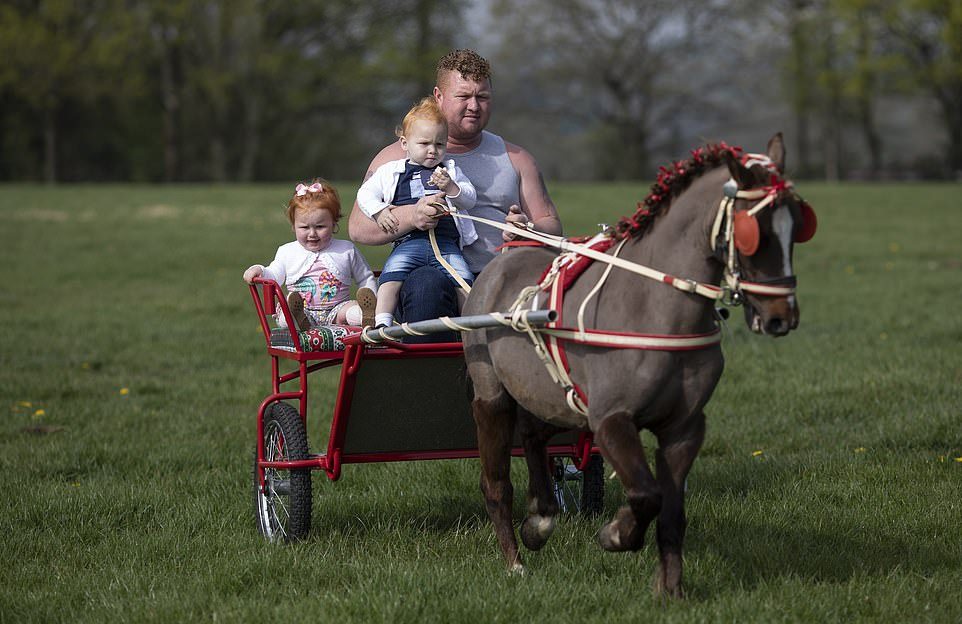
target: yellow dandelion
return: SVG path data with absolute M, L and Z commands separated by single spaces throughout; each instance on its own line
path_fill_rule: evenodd
M 862 453 L 866 452 L 866 448 L 864 447 L 858 447 L 854 449 L 855 454 L 856 453 Z
M 897 253 L 900 251 L 901 247 L 899 243 L 895 242 L 890 242 L 888 246 L 889 251 L 892 253 Z
M 129 394 L 129 388 L 125 387 L 124 387 L 119 390 L 119 394 L 123 396 L 125 396 Z
M 955 457 L 954 460 L 956 462 L 962 463 L 962 457 Z
M 19 407 L 32 407 L 32 402 L 28 401 L 19 401 L 17 405 Z
M 35 418 L 39 418 L 45 415 L 46 413 L 44 409 L 37 409 L 33 414 L 34 419 Z
M 752 456 L 754 457 L 758 457 L 764 454 L 762 450 L 756 450 L 752 452 Z

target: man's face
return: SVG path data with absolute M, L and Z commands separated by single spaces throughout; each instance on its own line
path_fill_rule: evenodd
M 456 71 L 449 71 L 440 85 L 436 88 L 435 96 L 448 123 L 448 130 L 450 137 L 458 139 L 471 139 L 480 134 L 489 121 L 492 95 L 490 80 L 479 82 L 466 78 Z

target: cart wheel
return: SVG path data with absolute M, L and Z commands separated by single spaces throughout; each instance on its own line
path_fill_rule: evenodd
M 555 495 L 562 513 L 579 513 L 590 516 L 598 515 L 603 510 L 604 494 L 604 474 L 603 459 L 599 454 L 591 455 L 589 462 L 584 471 L 579 471 L 570 457 L 555 457 L 554 462 L 554 485 Z
M 257 457 L 255 448 L 253 487 L 255 513 L 259 532 L 271 542 L 285 541 L 290 542 L 301 540 L 306 537 L 310 529 L 312 506 L 311 469 L 291 470 L 265 468 L 263 487 L 257 477 Z M 267 461 L 308 459 L 308 447 L 305 427 L 298 412 L 287 403 L 279 402 L 269 406 L 265 412 L 263 430 L 264 456 Z

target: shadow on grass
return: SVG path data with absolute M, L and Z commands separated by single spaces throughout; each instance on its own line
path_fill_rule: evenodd
M 688 531 L 687 552 L 690 557 L 719 561 L 742 587 L 753 588 L 775 579 L 795 578 L 812 582 L 841 583 L 863 576 L 885 577 L 902 571 L 926 576 L 939 569 L 958 570 L 962 564 L 962 552 L 956 547 L 947 547 L 945 527 L 935 508 L 927 508 L 939 494 L 917 493 L 915 482 L 906 482 L 906 475 L 879 480 L 872 472 L 887 469 L 872 463 L 871 467 L 826 459 L 816 479 L 809 472 L 818 462 L 810 457 L 803 461 L 750 466 L 749 461 L 718 465 L 699 475 L 697 509 Z M 906 501 L 903 508 L 897 502 Z

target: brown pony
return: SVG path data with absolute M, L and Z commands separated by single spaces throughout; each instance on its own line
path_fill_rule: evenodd
M 524 572 L 511 518 L 513 490 L 510 478 L 510 449 L 516 427 L 520 434 L 530 475 L 526 516 L 520 528 L 521 540 L 529 550 L 541 549 L 554 529 L 558 506 L 552 492 L 545 442 L 560 429 L 587 429 L 625 488 L 627 502 L 597 534 L 601 547 L 612 552 L 640 550 L 648 525 L 655 519 L 660 560 L 653 586 L 657 594 L 682 595 L 682 548 L 685 529 L 684 482 L 706 433 L 704 409 L 722 373 L 724 362 L 718 342 L 692 349 L 615 348 L 577 341 L 563 341 L 570 376 L 587 402 L 586 415 L 572 409 L 525 334 L 499 328 L 464 333 L 464 348 L 474 392 L 472 406 L 478 434 L 483 499 L 510 572 Z M 717 330 L 715 299 L 688 291 L 688 284 L 717 285 L 726 277 L 725 297 L 746 303 L 746 321 L 754 332 L 775 336 L 786 335 L 799 321 L 792 269 L 793 242 L 802 242 L 814 234 L 814 214 L 782 176 L 785 152 L 780 133 L 769 141 L 767 155 L 746 154 L 723 143 L 696 149 L 689 160 L 665 168 L 636 215 L 623 219 L 608 234 L 612 241 L 624 242 L 619 251 L 620 258 L 683 278 L 673 286 L 615 267 L 597 290 L 608 264 L 593 262 L 565 293 L 561 319 L 576 319 L 581 308 L 585 326 L 609 332 L 673 336 L 710 335 Z M 468 315 L 508 309 L 522 288 L 536 284 L 558 254 L 546 248 L 522 247 L 498 256 L 479 276 L 463 310 Z M 638 433 L 644 428 L 656 435 L 655 474 L 650 468 Z M 727 230 L 718 208 L 726 194 L 734 200 L 728 218 L 735 226 Z M 750 211 L 762 202 L 764 210 Z

